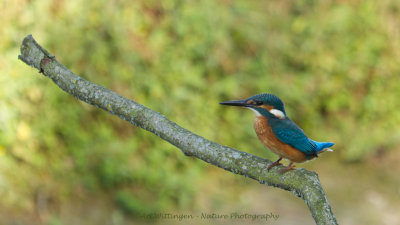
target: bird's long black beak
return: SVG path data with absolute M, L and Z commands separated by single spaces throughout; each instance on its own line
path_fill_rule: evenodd
M 225 105 L 236 106 L 240 106 L 245 107 L 250 105 L 247 103 L 247 99 L 242 99 L 244 100 L 234 100 L 222 102 L 220 102 L 220 104 Z

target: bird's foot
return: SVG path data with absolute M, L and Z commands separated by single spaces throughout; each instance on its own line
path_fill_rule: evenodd
M 268 171 L 272 168 L 279 165 L 283 165 L 280 163 L 280 160 L 282 160 L 282 157 L 279 158 L 279 159 L 271 164 L 267 167 Z
M 284 173 L 285 173 L 290 170 L 294 169 L 294 165 L 293 162 L 289 162 L 291 163 L 286 167 L 280 170 L 279 173 L 283 174 Z
M 268 171 L 274 167 L 277 166 L 282 165 L 282 164 L 278 162 L 275 162 L 271 164 L 267 167 Z

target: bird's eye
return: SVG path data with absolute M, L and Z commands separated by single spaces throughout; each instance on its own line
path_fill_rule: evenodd
M 264 103 L 261 101 L 256 101 L 256 105 L 262 105 Z

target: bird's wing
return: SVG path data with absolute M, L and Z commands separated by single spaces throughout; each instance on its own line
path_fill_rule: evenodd
M 282 119 L 270 119 L 269 124 L 271 127 L 273 132 L 278 139 L 284 143 L 288 144 L 306 154 L 307 155 L 316 155 L 316 145 L 312 142 L 310 140 L 305 134 L 302 129 L 298 127 L 295 123 L 288 118 Z

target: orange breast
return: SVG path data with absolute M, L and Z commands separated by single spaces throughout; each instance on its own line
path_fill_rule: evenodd
M 306 155 L 302 152 L 296 149 L 291 146 L 280 141 L 273 133 L 271 128 L 268 124 L 268 119 L 262 116 L 256 116 L 254 123 L 254 127 L 257 135 L 260 141 L 268 148 L 273 152 L 284 158 L 286 158 L 294 162 L 304 162 L 306 159 Z

